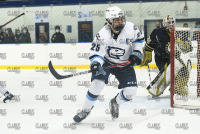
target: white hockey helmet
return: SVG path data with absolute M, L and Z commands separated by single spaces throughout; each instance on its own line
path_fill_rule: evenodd
M 106 20 L 112 27 L 113 28 L 117 31 L 120 31 L 125 26 L 126 22 L 125 17 L 123 12 L 119 7 L 115 6 L 111 7 L 110 7 L 106 9 L 106 19 L 105 17 Z M 113 24 L 113 20 L 117 18 L 122 18 L 122 26 L 114 28 Z
M 163 26 L 170 29 L 175 26 L 175 18 L 173 16 L 169 15 L 168 14 L 165 18 L 164 16 L 163 23 L 162 21 Z

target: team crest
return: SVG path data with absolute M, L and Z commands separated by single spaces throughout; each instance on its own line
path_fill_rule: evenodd
M 108 52 L 109 57 L 116 59 L 121 59 L 119 58 L 125 54 L 125 50 L 120 48 L 114 47 L 108 47 L 107 54 Z

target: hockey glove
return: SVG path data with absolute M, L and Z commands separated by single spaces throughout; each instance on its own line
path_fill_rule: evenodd
M 146 65 L 152 61 L 152 52 L 147 50 L 143 50 L 143 54 L 144 56 L 142 62 L 140 66 L 148 66 Z
M 92 63 L 90 67 L 93 74 L 94 72 L 95 74 L 95 76 L 101 75 L 101 74 L 105 75 L 105 70 L 104 72 L 103 68 L 99 62 L 95 61 L 93 62 Z
M 139 51 L 135 51 L 132 53 L 133 54 L 129 56 L 129 60 L 130 62 L 129 66 L 133 66 L 140 65 L 143 57 L 142 53 Z
M 186 53 L 191 52 L 193 49 L 192 44 L 190 40 L 185 41 L 181 41 L 181 39 L 179 38 L 177 38 L 176 43 L 177 43 L 179 48 L 180 48 L 181 52 Z

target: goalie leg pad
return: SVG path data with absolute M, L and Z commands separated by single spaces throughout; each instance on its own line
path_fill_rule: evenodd
M 159 73 L 147 88 L 147 89 L 151 95 L 156 96 L 157 96 L 161 95 L 170 83 L 170 67 L 167 62 L 164 67 L 163 67 Z
M 187 65 L 188 66 L 183 66 L 175 75 L 175 93 L 177 94 L 184 95 L 188 95 L 188 88 L 187 84 L 189 80 L 189 76 L 191 75 L 189 75 L 192 68 L 191 61 L 192 60 L 188 60 Z
M 183 65 L 179 60 L 175 59 L 175 63 L 178 68 L 175 68 L 175 93 L 183 95 L 188 95 L 188 89 L 187 84 L 189 80 L 189 78 L 190 70 L 192 69 L 191 60 L 188 60 L 187 65 L 188 66 Z M 162 94 L 166 88 L 170 83 L 170 66 L 167 66 L 167 63 L 161 70 L 159 73 L 147 88 L 147 89 L 151 95 L 156 96 L 158 96 Z

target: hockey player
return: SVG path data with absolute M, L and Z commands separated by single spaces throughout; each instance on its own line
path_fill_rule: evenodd
M 9 92 L 5 89 L 4 88 L 0 88 L 0 93 L 4 96 L 6 97 L 3 99 L 4 104 L 5 103 L 6 103 L 7 100 L 11 100 L 14 96 Z
M 91 80 L 92 81 L 91 86 L 86 95 L 86 98 L 81 112 L 77 113 L 73 118 L 75 122 L 80 122 L 87 117 L 93 107 L 96 100 L 103 88 L 105 84 L 107 84 L 110 73 L 114 75 L 118 79 L 119 83 L 118 89 L 122 89 L 121 92 L 116 95 L 110 102 L 110 109 L 111 115 L 113 120 L 119 117 L 119 105 L 129 101 L 136 95 L 137 85 L 136 75 L 133 67 L 130 66 L 140 65 L 143 57 L 142 50 L 142 44 L 144 40 L 143 34 L 139 30 L 134 24 L 126 21 L 124 15 L 122 11 L 119 7 L 113 6 L 115 7 L 109 7 L 106 11 L 106 21 L 108 22 L 98 33 L 94 39 L 90 51 L 90 57 L 91 63 L 90 67 L 92 71 L 92 75 Z M 128 61 L 132 62 L 129 66 L 123 67 L 118 67 L 110 69 L 104 69 L 102 68 L 112 64 L 127 62 Z
M 170 46 L 170 33 L 172 26 L 173 28 L 175 23 L 175 19 L 173 16 L 167 15 L 163 20 L 163 28 L 158 28 L 153 30 L 153 32 L 149 35 L 151 36 L 147 39 L 147 43 L 145 44 L 144 53 L 144 58 L 142 61 L 141 66 L 147 66 L 147 63 L 150 63 L 152 60 L 152 52 L 154 49 L 155 55 L 155 59 L 156 65 L 158 68 L 160 72 L 161 70 L 161 69 L 170 59 L 169 44 Z
M 170 70 L 170 66 L 168 66 L 170 63 L 170 34 L 171 30 L 175 25 L 175 19 L 173 16 L 167 15 L 163 20 L 163 28 L 160 28 L 154 29 L 150 36 L 147 40 L 147 42 L 145 45 L 144 52 L 143 50 L 144 57 L 142 61 L 141 66 L 145 66 L 152 61 L 152 51 L 154 51 L 155 55 L 155 59 L 156 65 L 158 68 L 160 72 L 151 84 L 147 88 L 150 94 L 154 95 L 152 96 L 157 96 L 161 95 L 166 88 L 170 83 L 170 74 L 169 76 Z M 191 64 L 189 60 L 187 68 L 185 64 L 183 61 L 180 57 L 181 52 L 186 53 L 192 51 L 192 48 L 190 40 L 185 38 L 184 39 L 178 38 L 175 41 L 178 47 L 177 46 L 175 50 L 176 52 L 175 57 L 179 64 L 181 64 L 179 69 L 176 73 L 175 83 L 179 85 L 175 86 L 175 90 L 177 90 L 179 94 L 182 94 L 187 95 L 187 90 L 183 88 L 188 84 L 181 85 L 182 90 L 178 89 L 180 86 L 177 82 L 183 79 L 183 77 L 179 75 L 182 69 L 183 70 L 187 70 L 188 72 L 186 72 L 184 77 L 185 83 L 187 83 L 189 77 L 189 70 L 191 66 Z

